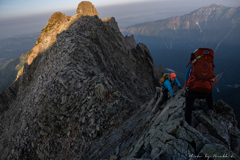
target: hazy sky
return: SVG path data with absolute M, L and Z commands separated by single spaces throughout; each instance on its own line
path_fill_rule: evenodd
M 240 0 L 91 0 L 92 3 L 96 8 L 99 14 L 100 18 L 115 17 L 119 25 L 126 27 L 131 25 L 150 21 L 154 21 L 171 17 L 176 16 L 180 16 L 191 12 L 199 8 L 211 5 L 211 4 L 215 3 L 219 5 L 221 4 L 228 7 L 240 7 Z M 64 13 L 68 16 L 76 15 L 76 11 L 78 4 L 82 1 L 76 0 L 36 0 L 0 0 L 0 39 L 10 37 L 23 35 L 30 34 L 36 32 L 40 34 L 41 30 L 45 27 L 51 15 L 55 12 L 60 12 Z
M 21 16 L 25 15 L 42 13 L 54 11 L 53 12 L 60 10 L 63 10 L 76 9 L 81 0 L 0 0 L 0 19 L 7 17 L 17 16 Z M 145 1 L 147 0 L 91 0 L 92 4 L 96 7 L 103 6 L 120 4 L 138 2 Z

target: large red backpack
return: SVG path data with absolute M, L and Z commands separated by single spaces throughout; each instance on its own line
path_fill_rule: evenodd
M 209 93 L 213 88 L 214 81 L 216 81 L 218 83 L 215 77 L 214 70 L 213 59 L 214 61 L 214 51 L 210 49 L 206 48 L 199 48 L 199 49 L 195 51 L 194 57 L 192 61 L 189 62 L 189 64 L 192 63 L 191 69 L 190 72 L 189 77 L 185 85 L 189 88 L 188 89 L 193 91 Z

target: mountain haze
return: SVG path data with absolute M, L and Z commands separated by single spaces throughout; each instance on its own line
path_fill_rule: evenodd
M 15 82 L 0 94 L 0 159 L 89 159 L 93 160 L 106 159 L 120 159 L 124 160 L 131 159 L 137 160 L 148 159 L 160 160 L 165 159 L 174 159 L 178 160 L 193 159 L 199 156 L 203 158 L 209 157 L 214 160 L 224 157 L 231 159 L 240 159 L 240 131 L 237 127 L 237 123 L 233 109 L 222 100 L 218 100 L 214 106 L 216 111 L 213 116 L 209 116 L 205 113 L 207 108 L 205 101 L 197 100 L 193 109 L 193 125 L 189 126 L 184 120 L 185 90 L 176 90 L 174 99 L 169 94 L 169 100 L 162 105 L 162 111 L 155 108 L 160 99 L 156 95 L 158 81 L 163 72 L 162 65 L 158 68 L 154 65 L 152 56 L 145 44 L 135 42 L 134 36 L 122 36 L 114 17 L 100 19 L 94 6 L 90 2 L 84 1 L 78 4 L 77 14 L 70 18 L 59 12 L 54 13 L 50 18 L 48 23 L 42 31 L 37 43 L 28 54 L 28 60 L 21 69 Z
M 36 40 L 39 38 L 35 36 L 37 35 L 35 34 L 31 35 L 27 35 L 26 37 L 20 37 L 10 38 L 4 39 L 0 41 L 0 92 L 1 92 L 8 87 L 13 83 L 17 76 L 18 71 L 22 68 L 23 65 L 26 61 L 28 57 L 28 53 L 27 52 L 32 49 L 32 47 L 36 44 Z
M 0 41 L 0 49 L 2 49 L 21 50 L 32 48 L 35 44 L 37 39 L 37 35 L 33 35 L 33 36 L 26 37 L 22 37 L 10 38 L 4 39 Z
M 34 34 L 32 35 L 28 35 L 24 37 L 19 37 L 9 38 L 1 40 L 0 41 L 0 68 L 8 61 L 12 59 L 15 59 L 20 57 L 22 53 L 26 53 L 28 51 L 36 44 L 37 36 L 38 35 Z
M 17 77 L 18 71 L 22 68 L 24 64 L 27 60 L 28 56 L 28 52 L 24 54 L 22 54 L 19 58 L 13 59 L 12 59 L 5 64 L 5 65 L 0 68 L 0 92 L 1 92 L 11 85 L 16 79 Z

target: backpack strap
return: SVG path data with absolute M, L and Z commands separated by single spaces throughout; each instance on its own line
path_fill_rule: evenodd
M 211 81 L 215 81 L 218 85 L 219 83 L 215 77 L 212 79 L 211 80 Z
M 192 61 L 191 61 L 187 64 L 186 68 L 190 65 Z
M 202 80 L 206 80 L 204 79 L 196 78 L 195 76 L 191 75 L 192 77 L 193 78 L 188 81 L 189 83 L 193 81 L 198 79 L 199 81 L 199 79 Z M 215 81 L 218 85 L 219 83 L 216 78 L 216 77 L 213 78 L 207 81 Z
M 213 62 L 213 67 L 215 71 L 215 73 L 213 81 L 215 81 L 218 85 L 219 83 L 216 78 L 216 71 L 214 63 Z
M 169 76 L 169 73 L 165 73 L 160 79 L 160 85 L 163 89 L 164 87 L 164 85 L 163 85 L 167 78 L 168 80 Z
M 198 59 L 202 57 L 203 56 L 205 55 L 203 54 L 198 56 L 191 62 L 194 63 L 198 60 L 196 59 Z
M 186 67 L 187 68 L 190 64 L 191 62 L 192 64 L 195 63 L 197 60 L 198 59 L 200 58 L 205 55 L 203 54 L 201 55 L 200 55 L 191 61 L 190 61 Z M 206 59 L 208 58 L 206 57 L 205 57 Z
M 194 59 L 195 53 L 191 53 L 190 61 L 187 65 L 186 68 L 189 66 Z

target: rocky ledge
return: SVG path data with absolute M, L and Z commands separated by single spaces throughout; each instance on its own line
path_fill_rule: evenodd
M 214 106 L 216 111 L 213 116 L 209 116 L 205 113 L 207 104 L 204 100 L 197 100 L 194 105 L 193 118 L 193 125 L 189 126 L 184 119 L 185 91 L 181 90 L 182 91 L 177 91 L 175 99 L 169 99 L 168 102 L 163 105 L 164 110 L 155 110 L 155 106 L 158 101 L 154 98 L 141 106 L 138 111 L 126 121 L 119 126 L 108 135 L 85 155 L 85 159 L 103 159 L 140 160 L 164 160 L 166 159 L 179 160 L 214 159 L 236 159 L 234 160 L 240 159 L 239 153 L 240 149 L 240 130 L 236 127 L 237 123 L 232 108 L 221 100 L 218 101 Z

